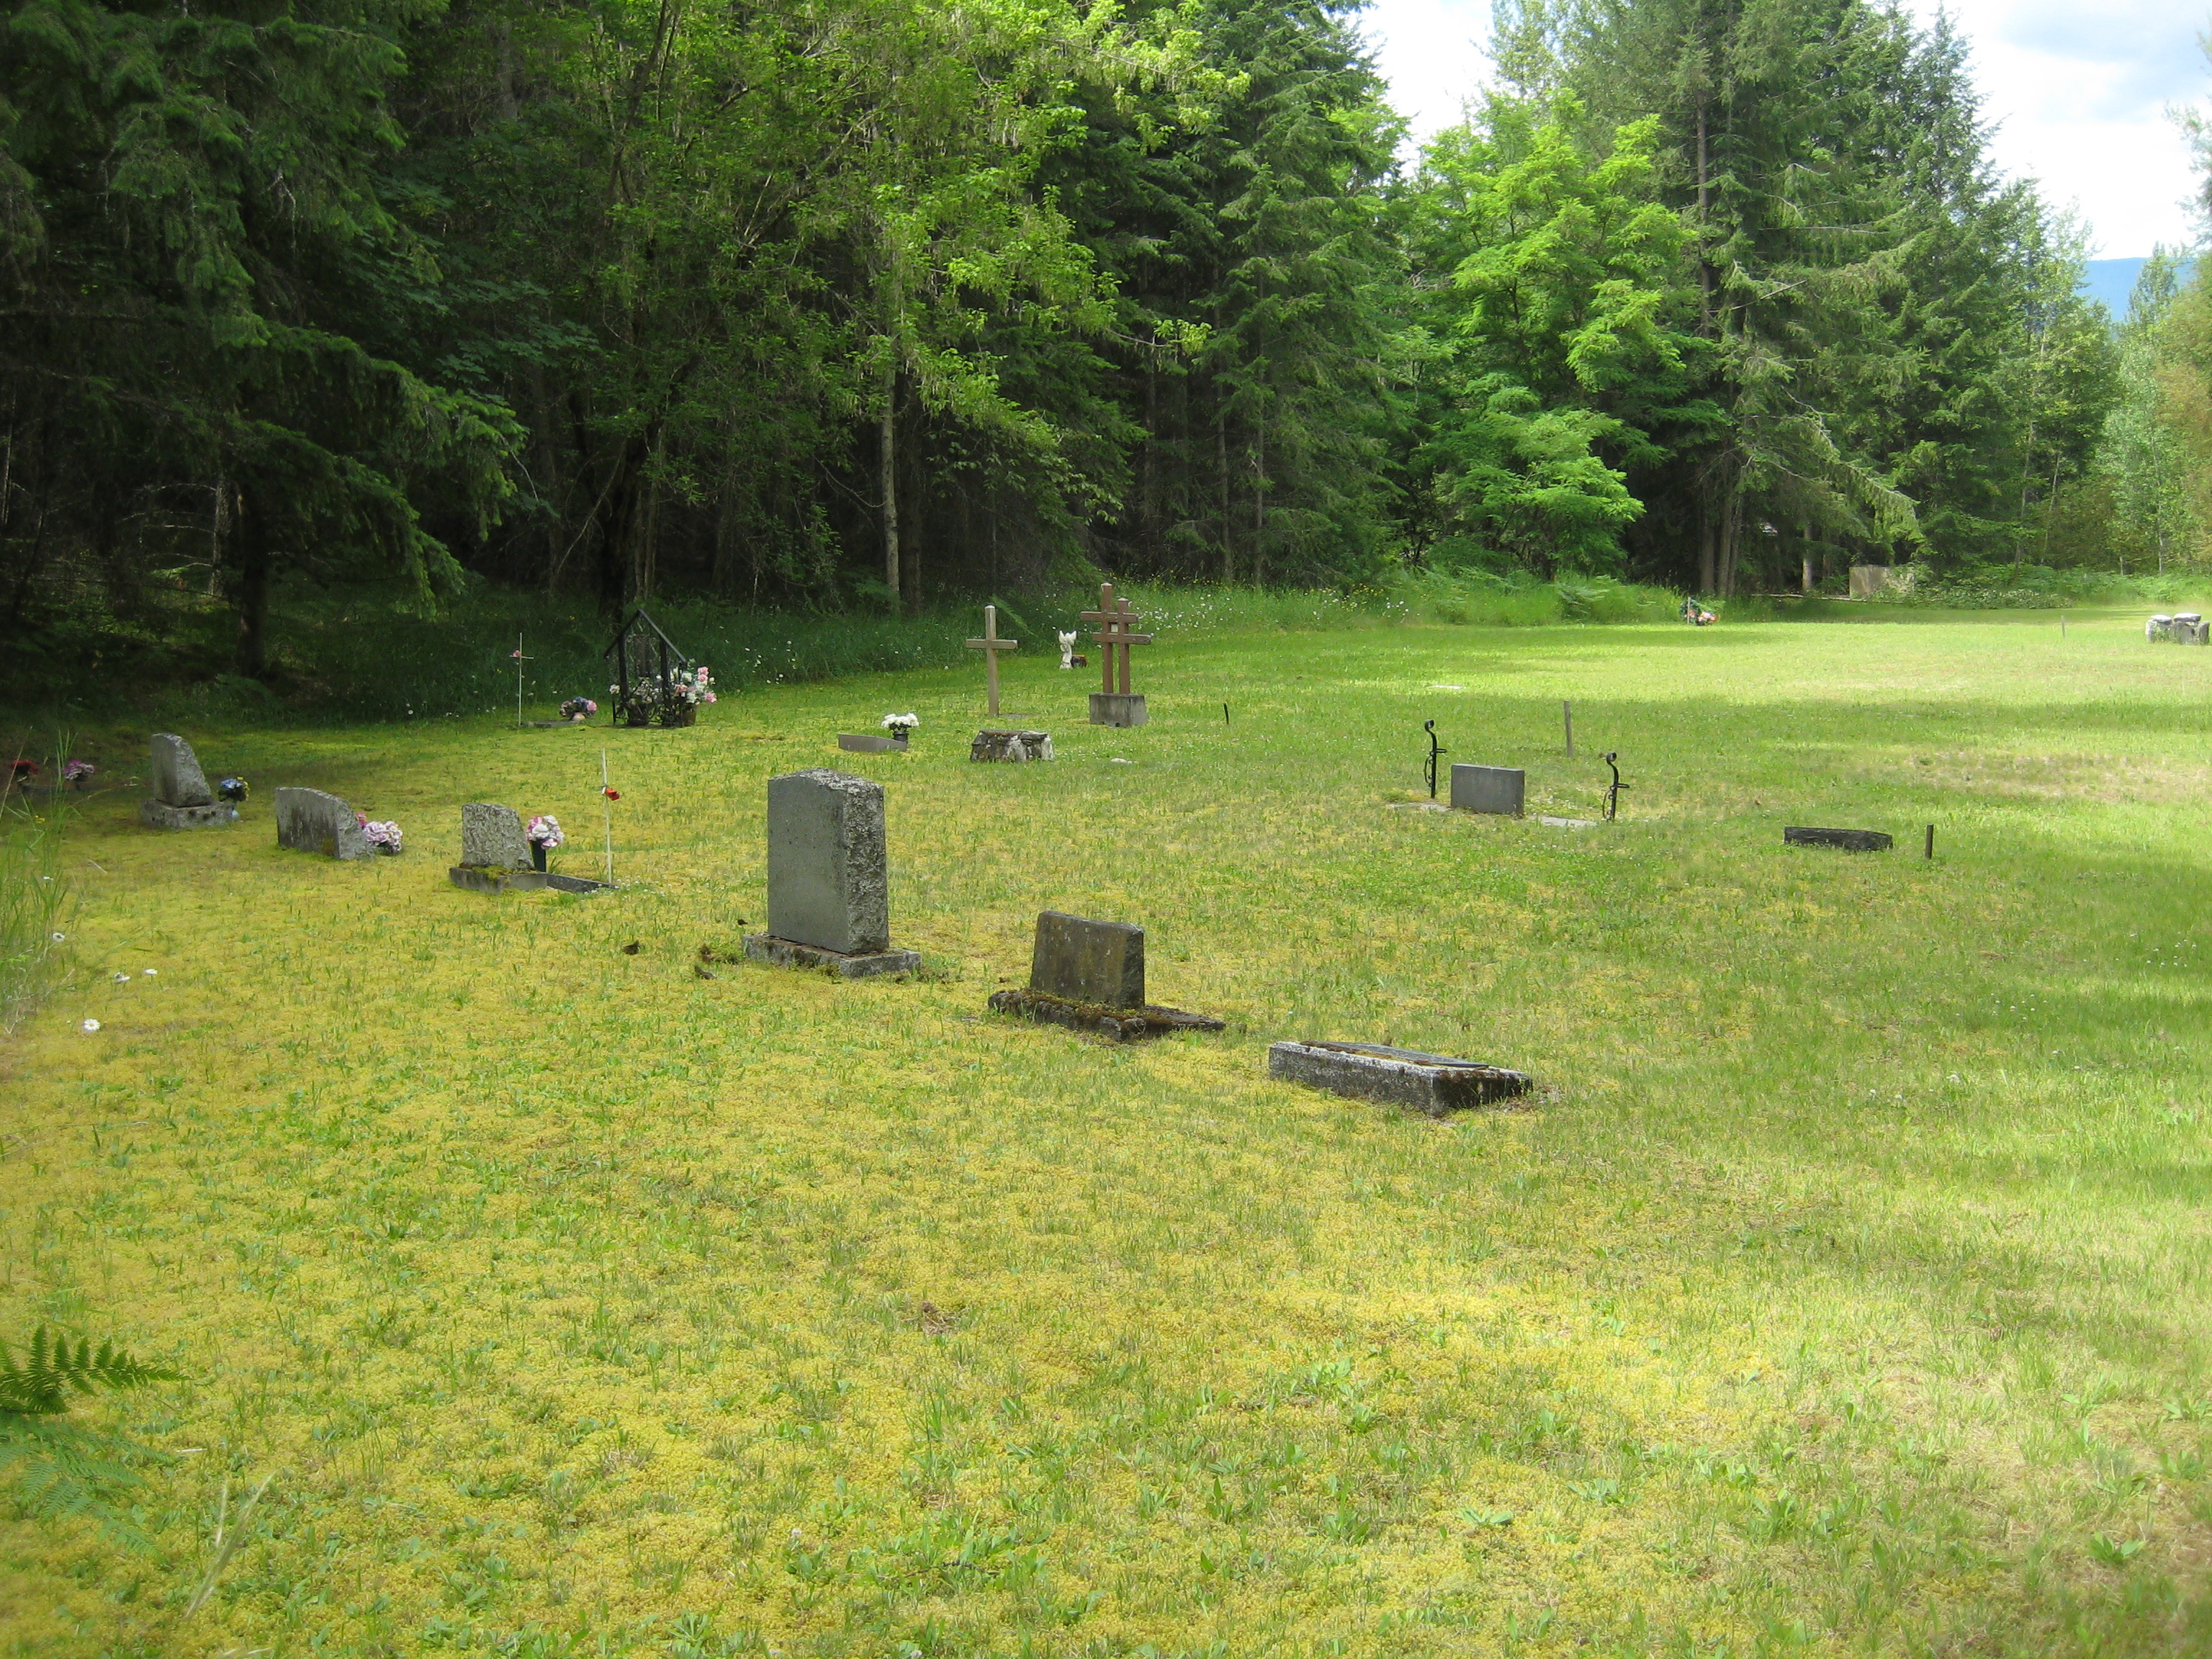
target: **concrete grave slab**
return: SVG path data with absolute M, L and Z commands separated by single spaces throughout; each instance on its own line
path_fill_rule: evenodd
M 1336 1042 L 1279 1042 L 1269 1047 L 1268 1075 L 1343 1096 L 1400 1104 L 1437 1118 L 1455 1110 L 1495 1104 L 1526 1095 L 1534 1084 L 1528 1073 L 1488 1064 L 1384 1045 Z
M 1852 850 L 1890 850 L 1893 846 L 1893 839 L 1888 833 L 1873 830 L 1802 827 L 1784 827 L 1784 838 L 1786 845 L 1822 846 Z
M 971 743 L 970 761 L 1018 763 L 1053 760 L 1054 757 L 1050 733 L 1039 730 L 1013 730 L 987 728 L 979 732 Z

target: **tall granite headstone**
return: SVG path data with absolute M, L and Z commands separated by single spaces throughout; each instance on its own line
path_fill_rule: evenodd
M 918 952 L 890 949 L 884 792 L 880 783 L 828 769 L 813 769 L 771 779 L 768 787 L 768 932 L 745 938 L 747 957 L 777 965 L 829 969 L 847 978 L 909 971 L 920 966 Z
M 190 744 L 176 734 L 159 733 L 151 737 L 150 760 L 154 795 L 141 804 L 142 821 L 153 827 L 173 829 L 220 826 L 235 823 L 239 816 L 234 805 L 216 800 Z
M 279 846 L 343 860 L 368 859 L 376 856 L 376 848 L 363 836 L 356 814 L 345 801 L 321 791 L 289 786 L 274 792 Z

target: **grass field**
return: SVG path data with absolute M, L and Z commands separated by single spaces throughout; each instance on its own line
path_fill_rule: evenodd
M 2206 917 L 2212 913 L 2212 651 L 2146 645 L 2130 616 L 1897 615 L 1856 624 L 1168 635 L 1138 654 L 1153 723 L 1128 732 L 1081 723 L 1088 679 L 1032 653 L 1009 663 L 1008 708 L 1054 730 L 1053 765 L 971 766 L 980 672 L 864 679 L 728 697 L 686 732 L 512 732 L 495 723 L 192 733 L 209 772 L 243 770 L 257 791 L 239 829 L 162 836 L 137 828 L 130 790 L 94 797 L 70 844 L 77 971 L 0 1056 L 0 1334 L 50 1323 L 122 1339 L 188 1380 L 80 1411 L 182 1455 L 141 1494 L 153 1548 L 0 1527 L 0 1651 L 15 1655 L 1342 1656 L 2186 1655 L 2212 1651 Z M 925 952 L 919 981 L 860 983 L 694 962 L 763 918 L 764 779 L 821 763 L 881 777 L 889 793 L 895 941 Z M 1125 1050 L 983 1014 L 1046 906 L 1146 924 L 1155 999 L 1227 1018 L 1227 1033 Z M 1546 1086 L 1534 1109 L 1435 1122 L 1268 1083 L 1264 1047 L 1285 1035 L 1392 1040 L 1528 1067 Z M 601 744 L 616 780 L 617 895 L 484 898 L 447 885 L 465 800 L 557 813 L 575 838 L 556 867 L 596 870 Z M 1623 755 L 1626 821 L 1586 831 L 1408 811 L 1431 716 L 1455 758 L 1527 766 L 1533 811 L 1595 817 L 1607 748 Z M 405 855 L 356 867 L 276 850 L 268 801 L 280 782 L 324 786 L 408 831 Z M 270 1488 L 210 1602 L 186 1623 L 223 1489 Z M 832 735 L 911 707 L 923 720 L 911 755 L 838 757 Z M 1785 823 L 1889 829 L 1890 854 L 1784 849 Z M 79 733 L 76 749 L 127 773 L 135 739 Z M 1560 752 L 1559 700 L 1575 700 L 1577 758 Z

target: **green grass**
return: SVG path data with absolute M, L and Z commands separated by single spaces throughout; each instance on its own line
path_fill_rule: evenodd
M 1052 765 L 970 766 L 981 677 L 972 666 L 729 696 L 684 732 L 510 732 L 488 719 L 357 729 L 193 730 L 204 764 L 254 780 L 244 825 L 166 837 L 137 828 L 130 791 L 94 796 L 69 846 L 80 969 L 15 1039 L 0 1127 L 0 1333 L 93 1331 L 190 1379 L 85 1414 L 186 1456 L 152 1480 L 143 1555 L 21 1524 L 0 1532 L 0 1653 L 33 1655 L 2185 1655 L 2211 1647 L 2206 1052 L 2209 651 L 2145 645 L 2135 614 L 1964 617 L 1893 611 L 1862 623 L 1164 634 L 1138 656 L 1154 723 L 1125 732 L 1080 723 L 1087 679 L 1028 651 L 1009 665 L 1007 710 L 1054 732 Z M 920 980 L 867 984 L 694 962 L 761 920 L 764 779 L 825 763 L 886 782 L 897 942 L 925 952 Z M 1034 913 L 1047 905 L 1146 924 L 1155 999 L 1227 1018 L 1227 1033 L 1127 1051 L 985 1015 L 987 994 L 1024 974 Z M 1534 1108 L 1436 1122 L 1268 1083 L 1264 1047 L 1284 1035 L 1392 1040 L 1528 1067 L 1545 1085 Z M 595 868 L 602 744 L 617 783 L 618 895 L 483 898 L 447 884 L 465 800 L 560 815 L 571 870 Z M 1458 759 L 1527 766 L 1533 811 L 1595 817 L 1608 748 L 1623 755 L 1626 821 L 1585 831 L 1410 811 L 1429 717 Z M 268 803 L 276 783 L 315 783 L 407 828 L 405 856 L 350 867 L 275 849 Z M 187 1624 L 217 1504 L 275 1477 L 210 1602 Z M 924 722 L 908 756 L 838 756 L 833 735 L 911 707 Z M 1891 854 L 1784 849 L 1787 823 L 1889 829 Z M 131 757 L 119 736 L 77 746 L 119 781 Z M 1559 752 L 1559 700 L 1574 699 L 1577 757 Z

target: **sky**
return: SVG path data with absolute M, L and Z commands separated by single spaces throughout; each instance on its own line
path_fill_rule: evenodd
M 1996 123 L 1993 158 L 2008 174 L 2038 179 L 2055 206 L 2076 205 L 2090 228 L 2093 258 L 2125 258 L 2193 240 L 2193 220 L 2184 203 L 2196 187 L 2189 149 L 2165 110 L 2169 104 L 2212 103 L 2212 74 L 2196 37 L 2212 25 L 2212 0 L 1949 0 L 1948 9 L 1970 46 L 1987 118 Z M 1417 139 L 1451 124 L 1485 76 L 1489 0 L 1373 0 L 1364 23 L 1401 111 L 1411 120 Z M 1941 0 L 1907 0 L 1923 22 L 1932 21 Z

